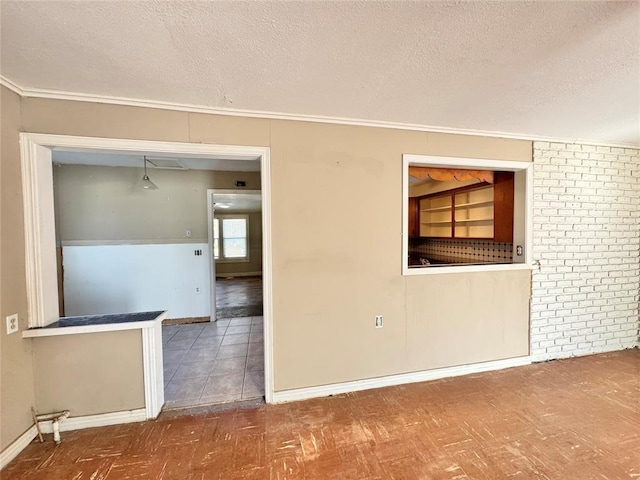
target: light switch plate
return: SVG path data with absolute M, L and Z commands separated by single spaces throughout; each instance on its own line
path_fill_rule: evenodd
M 17 332 L 18 332 L 19 328 L 18 318 L 18 314 L 14 314 L 6 317 L 7 329 L 7 334 L 11 334 Z

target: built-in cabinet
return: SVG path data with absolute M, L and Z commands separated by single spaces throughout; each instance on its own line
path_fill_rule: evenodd
M 484 183 L 477 185 L 455 189 L 415 198 L 413 210 L 410 203 L 409 215 L 413 217 L 414 233 L 411 229 L 412 224 L 410 220 L 410 234 L 415 233 L 421 237 L 457 239 L 486 239 L 501 242 L 513 242 L 513 172 L 495 172 L 495 179 L 493 184 Z
M 410 238 L 415 238 L 420 236 L 419 213 L 419 201 L 417 197 L 409 197 L 408 214 L 408 233 Z

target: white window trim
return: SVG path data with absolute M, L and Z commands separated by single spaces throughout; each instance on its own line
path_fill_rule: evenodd
M 219 239 L 219 251 L 221 255 L 219 258 L 215 259 L 216 263 L 250 263 L 250 238 L 249 215 L 240 213 L 236 214 L 231 213 L 227 214 L 216 214 L 214 211 L 214 220 L 217 219 L 220 221 L 219 226 L 219 230 L 221 235 Z M 237 219 L 239 218 L 245 219 L 246 225 L 246 234 L 247 254 L 245 257 L 235 258 L 229 258 L 222 256 L 224 249 L 223 245 L 224 237 L 224 230 L 222 224 L 223 224 L 222 220 L 227 219 Z
M 533 162 L 528 162 L 451 157 L 403 154 L 402 191 L 402 274 L 407 276 L 495 271 L 518 270 L 530 270 L 532 266 L 533 222 Z M 524 171 L 526 176 L 525 187 L 525 210 L 526 214 L 525 231 L 525 263 L 482 265 L 472 265 L 414 268 L 409 268 L 408 255 L 409 236 L 408 231 L 409 193 L 409 179 L 408 170 L 410 165 L 420 164 L 442 168 L 465 168 L 516 172 Z

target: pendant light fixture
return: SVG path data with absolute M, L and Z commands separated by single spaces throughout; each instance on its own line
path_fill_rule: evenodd
M 147 190 L 158 189 L 158 186 L 156 185 L 152 182 L 147 174 L 147 161 L 146 156 L 143 157 L 144 161 L 144 174 L 139 184 L 141 188 Z

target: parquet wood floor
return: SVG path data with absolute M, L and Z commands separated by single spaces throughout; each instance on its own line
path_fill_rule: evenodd
M 449 480 L 472 479 L 542 479 L 573 480 L 640 479 L 640 350 L 636 349 L 441 380 L 279 405 L 200 409 L 184 413 L 165 413 L 156 421 L 62 433 L 63 443 L 56 447 L 49 436 L 45 444 L 32 443 L 0 474 L 2 479 L 38 480 L 219 479 L 289 480 L 302 479 L 408 479 Z

